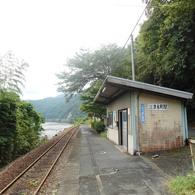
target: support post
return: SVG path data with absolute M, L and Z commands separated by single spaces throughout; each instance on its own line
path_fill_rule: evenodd
M 132 67 L 132 80 L 135 81 L 135 72 L 134 59 L 134 51 L 133 40 L 133 36 L 131 33 L 131 53 Z
M 195 172 L 195 140 L 193 139 L 189 139 L 189 141 L 191 153 L 192 160 L 193 172 Z

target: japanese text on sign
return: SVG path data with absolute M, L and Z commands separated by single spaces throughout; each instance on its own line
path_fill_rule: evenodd
M 167 110 L 168 108 L 168 104 L 161 103 L 159 104 L 149 104 L 148 106 L 148 110 Z

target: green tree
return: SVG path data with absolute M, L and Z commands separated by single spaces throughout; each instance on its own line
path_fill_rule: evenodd
M 100 119 L 101 120 L 103 120 L 106 115 L 106 108 L 104 106 L 97 103 L 94 103 L 94 98 L 98 91 L 102 83 L 102 81 L 100 80 L 96 82 L 96 84 L 89 89 L 85 91 L 84 95 L 81 96 L 81 101 L 82 99 L 83 103 L 80 108 L 83 111 L 87 113 L 88 113 L 89 117 L 91 115 Z
M 24 71 L 26 71 L 28 64 L 22 60 L 23 61 L 21 61 L 15 57 L 11 51 L 8 51 L 4 56 L 0 56 L 0 89 L 6 91 L 10 92 L 14 92 L 18 94 L 21 94 L 21 87 L 25 86 L 24 85 L 25 80 Z
M 103 46 L 99 49 L 93 51 L 82 49 L 72 58 L 67 61 L 66 66 L 66 70 L 62 72 L 57 75 L 60 81 L 58 84 L 58 91 L 62 92 L 66 95 L 68 94 L 71 98 L 70 94 L 79 93 L 83 93 L 81 100 L 83 101 L 81 109 L 89 114 L 93 113 L 94 116 L 102 119 L 105 115 L 105 108 L 100 105 L 93 103 L 93 100 L 103 80 L 109 75 L 117 76 L 125 78 L 131 78 L 131 67 L 130 52 L 130 48 L 125 49 L 124 53 L 121 53 L 122 48 L 119 47 L 115 44 L 111 44 L 106 46 Z
M 17 108 L 16 103 L 18 98 L 15 94 L 11 93 L 9 93 L 1 92 L 0 95 L 0 165 L 3 164 L 5 164 L 11 160 L 13 156 L 14 152 L 14 140 L 16 136 L 17 133 L 16 128 L 16 120 L 17 122 L 16 115 L 16 110 Z
M 17 114 L 16 112 L 17 120 L 17 135 L 15 139 L 15 154 L 19 155 L 24 154 L 29 151 L 35 147 L 36 147 L 40 140 L 40 134 L 43 129 L 41 125 L 43 122 L 44 124 L 44 119 L 40 114 L 35 111 L 33 106 L 29 103 L 24 101 L 19 101 L 17 104 Z
M 11 52 L 7 52 L 4 56 L 0 57 L 0 165 L 4 165 L 17 157 L 29 151 L 36 146 L 39 140 L 40 133 L 42 129 L 41 125 L 44 121 L 43 117 L 38 113 L 36 112 L 31 104 L 20 100 L 21 88 L 24 84 L 25 79 L 24 72 L 29 65 L 23 61 L 19 61 Z
M 41 124 L 44 122 L 44 118 L 40 114 L 36 112 L 31 104 L 20 100 L 19 96 L 15 93 L 2 91 L 0 93 L 0 165 L 3 165 L 11 161 L 17 157 L 29 151 L 35 147 L 40 139 L 39 135 L 42 130 Z
M 135 55 L 137 75 L 137 79 L 143 81 L 155 84 L 161 85 L 162 80 L 162 76 L 164 72 L 162 66 L 163 68 L 163 64 L 161 64 L 161 53 L 159 53 L 159 41 L 161 36 L 160 31 L 159 31 L 165 19 L 165 14 L 162 10 L 162 6 L 159 6 L 159 2 L 163 3 L 160 1 L 152 1 L 151 5 L 150 6 L 147 11 L 148 19 L 149 20 L 145 21 L 141 27 L 140 33 L 136 39 L 135 48 Z
M 168 1 L 158 0 L 153 0 L 147 10 L 148 19 L 142 26 L 139 34 L 136 40 L 135 48 L 136 64 L 138 79 L 142 81 L 160 85 L 162 86 L 174 88 L 195 93 L 195 46 L 195 4 L 194 0 L 181 1 L 181 0 Z M 192 110 L 195 109 L 195 96 L 190 106 Z
M 111 44 L 106 46 L 102 46 L 101 48 L 94 51 L 92 51 L 85 49 L 81 49 L 73 58 L 69 59 L 65 65 L 66 67 L 65 71 L 62 72 L 57 75 L 60 81 L 58 84 L 58 91 L 67 94 L 67 93 L 71 94 L 77 92 L 79 93 L 82 92 L 87 88 L 94 85 L 94 83 L 98 80 L 104 80 L 107 75 L 112 75 L 119 76 L 120 74 L 124 74 L 124 73 L 126 69 L 125 67 L 119 66 L 120 61 L 117 63 L 121 50 L 122 49 L 115 44 Z
M 183 89 L 193 91 L 194 76 L 195 70 L 195 46 L 194 48 L 195 40 L 195 3 L 193 0 L 181 1 L 182 0 L 171 1 L 153 0 L 148 10 L 149 19 L 144 23 L 138 36 L 136 46 L 137 46 L 136 51 L 137 64 L 139 72 L 138 73 L 140 79 L 143 80 L 151 79 L 150 82 L 165 86 L 173 87 L 179 89 Z

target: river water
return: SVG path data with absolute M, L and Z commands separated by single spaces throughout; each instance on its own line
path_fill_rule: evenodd
M 66 123 L 51 122 L 47 122 L 42 125 L 42 126 L 44 130 L 42 133 L 42 136 L 47 136 L 48 138 L 49 139 L 50 139 L 61 131 L 62 131 L 66 128 L 73 126 L 72 124 Z

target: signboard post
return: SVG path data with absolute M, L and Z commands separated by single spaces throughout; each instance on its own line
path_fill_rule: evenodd
M 195 173 L 195 139 L 189 139 L 191 154 L 192 160 L 193 170 Z

